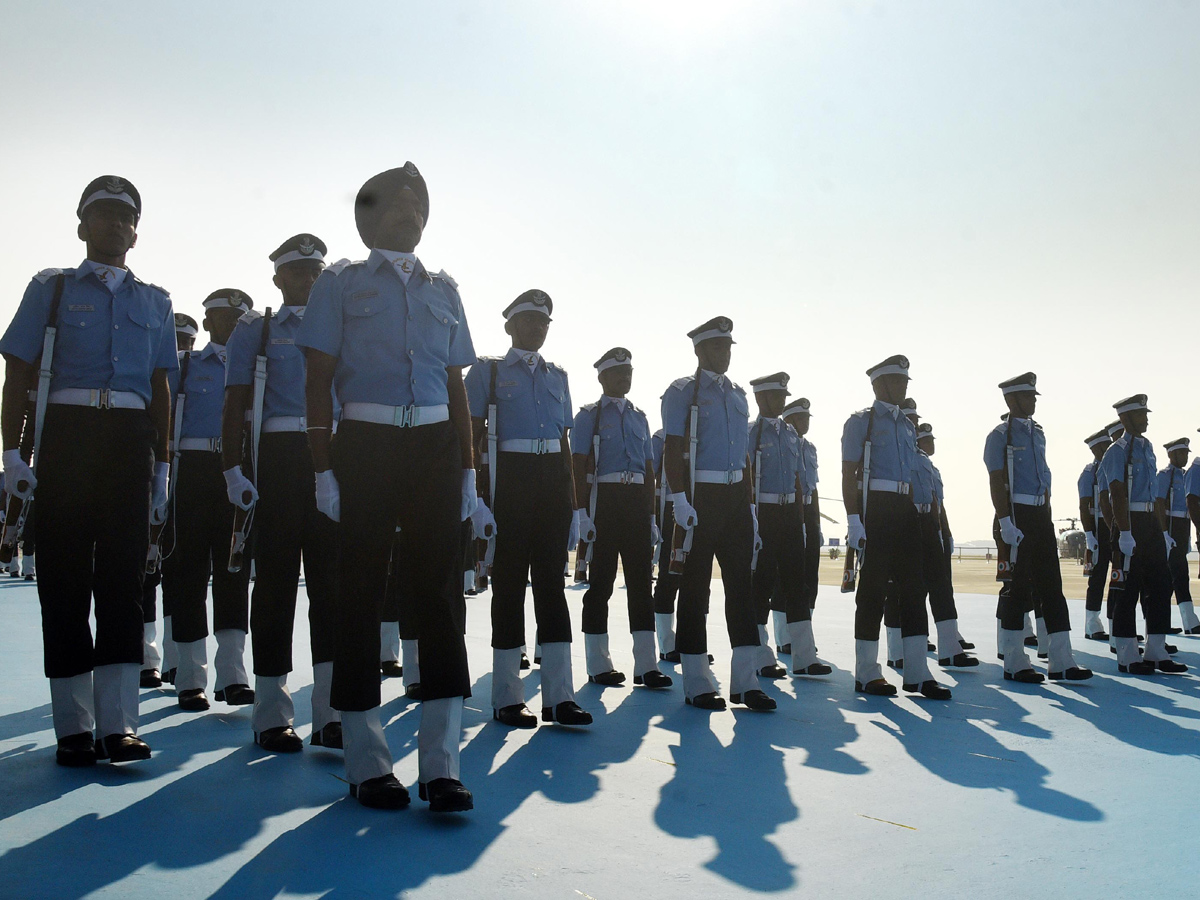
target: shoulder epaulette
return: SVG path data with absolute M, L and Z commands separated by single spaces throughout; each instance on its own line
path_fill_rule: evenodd
M 1037 430 L 1041 431 L 1043 430 L 1041 424 L 1034 420 L 1033 425 Z
M 504 357 L 500 356 L 476 356 L 476 363 L 490 363 L 502 361 Z
M 589 403 L 584 404 L 580 407 L 580 411 L 586 410 L 590 412 L 596 410 L 599 406 L 599 401 L 594 401 Z
M 730 381 L 730 386 L 734 389 L 743 393 L 746 391 L 738 383 Z
M 871 411 L 870 407 L 853 412 L 851 416 L 852 418 L 854 417 L 865 418 L 869 416 Z
M 669 387 L 674 389 L 683 390 L 693 382 L 696 376 L 690 375 L 674 380 Z
M 47 283 L 50 278 L 64 273 L 64 270 L 59 268 L 46 268 L 37 273 L 34 277 L 34 279 L 43 284 Z
M 158 291 L 166 297 L 169 298 L 170 294 L 168 290 L 158 285 L 144 281 L 138 277 L 134 276 L 134 282 L 148 287 Z
M 458 284 L 443 268 L 433 277 L 440 278 L 449 284 L 453 288 L 457 290 Z
M 251 324 L 257 320 L 263 318 L 263 313 L 257 310 L 250 309 L 241 316 L 238 321 L 240 323 Z
M 549 369 L 553 369 L 558 371 L 564 374 L 567 374 L 564 368 L 558 364 L 550 361 L 546 361 L 546 364 Z
M 326 267 L 325 271 L 332 272 L 334 276 L 338 276 L 349 266 L 361 265 L 364 261 L 352 261 L 347 258 L 343 258 L 333 263 Z

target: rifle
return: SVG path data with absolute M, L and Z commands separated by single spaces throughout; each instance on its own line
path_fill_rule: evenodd
M 592 453 L 589 463 L 591 486 L 588 507 L 588 513 L 593 522 L 596 512 L 598 489 L 598 463 L 600 448 L 599 422 L 601 406 L 598 402 L 595 426 L 595 431 L 592 442 Z M 574 583 L 586 583 L 588 579 L 588 568 L 592 560 L 593 543 L 586 542 L 581 534 L 578 542 L 576 552 L 576 565 L 574 575 Z
M 191 356 L 189 352 L 184 354 L 180 360 L 180 371 L 173 417 L 172 436 L 169 447 L 171 462 L 168 490 L 168 513 L 161 522 L 155 522 L 152 515 L 150 529 L 150 538 L 145 569 L 145 574 L 150 575 L 156 572 L 164 556 L 162 552 L 162 541 L 168 522 L 174 510 L 175 493 L 181 456 L 180 442 L 186 397 L 186 381 Z
M 1017 547 L 1005 543 L 997 530 L 997 571 L 996 580 L 1000 582 L 1012 582 L 1017 558 Z M 1011 437 L 1012 425 L 1012 414 L 1006 416 L 1006 472 L 1007 490 L 1010 502 L 1010 516 L 1015 526 L 1015 505 L 1013 499 L 1014 458 L 1014 450 Z M 1031 434 L 1031 444 L 1033 439 Z
M 487 446 L 489 497 L 489 505 L 494 517 L 496 510 L 498 463 L 498 427 L 497 418 L 498 408 L 496 388 L 497 384 L 497 361 L 492 359 L 490 370 L 487 423 Z M 486 545 L 482 566 L 485 575 L 490 575 L 495 553 L 496 543 L 495 529 L 493 535 L 485 539 Z
M 696 483 L 695 479 L 698 444 L 698 423 L 699 409 L 698 396 L 702 371 L 698 368 L 696 372 L 688 427 L 689 445 L 688 454 L 689 468 L 690 498 L 694 504 Z M 692 546 L 694 529 L 684 529 L 676 518 L 672 541 L 672 548 L 669 566 L 669 572 L 673 574 L 682 574 L 686 560 Z
M 44 336 L 42 353 L 40 359 L 37 392 L 34 407 L 33 445 L 30 460 L 30 469 L 36 474 L 41 438 L 48 402 L 49 388 L 52 375 L 53 355 L 60 304 L 66 276 L 60 272 L 56 277 Z M 3 530 L 0 534 L 0 561 L 6 566 L 14 558 L 21 531 L 27 518 L 33 499 L 30 494 L 23 499 L 14 495 L 9 497 Z M 20 483 L 16 486 L 22 493 L 28 489 L 28 485 Z
M 760 511 L 759 498 L 761 491 L 761 465 L 762 461 L 761 442 L 763 427 L 763 422 L 761 414 L 756 423 L 758 427 L 753 455 L 754 461 L 754 509 L 756 522 Z M 758 553 L 757 547 L 752 554 L 751 571 L 752 573 L 757 569 Z
M 259 467 L 258 453 L 263 421 L 263 405 L 267 376 L 267 364 L 266 349 L 269 343 L 269 335 L 272 312 L 268 306 L 264 312 L 262 333 L 259 350 L 255 362 L 250 438 L 251 470 L 248 477 L 256 486 Z M 247 509 L 235 506 L 233 530 L 227 570 L 231 573 L 240 572 L 243 567 L 247 540 L 253 525 L 254 505 Z M 243 492 L 243 503 L 250 500 L 249 492 Z
M 861 479 L 860 508 L 860 517 L 865 529 L 870 476 L 872 443 L 871 439 L 875 410 L 873 402 L 870 408 L 867 428 L 864 440 Z M 856 589 L 857 575 L 862 566 L 865 555 L 865 547 L 861 550 L 848 543 L 847 552 L 844 564 L 841 589 L 841 593 L 853 593 Z
M 662 543 L 665 538 L 662 531 L 665 526 L 666 499 L 669 487 L 666 482 L 663 457 L 660 453 L 659 468 L 654 473 L 656 477 L 656 493 L 657 501 L 656 505 L 657 521 L 659 528 L 659 539 L 654 546 L 652 559 L 659 563 L 659 556 Z M 660 571 L 659 577 L 665 574 Z
M 1112 540 L 1113 565 L 1110 577 L 1110 590 L 1124 590 L 1131 561 L 1131 556 L 1125 556 L 1120 550 L 1119 541 Z M 1127 517 L 1132 531 L 1132 514 L 1129 509 L 1133 474 L 1132 452 L 1136 437 L 1127 432 L 1125 433 L 1129 440 L 1126 458 L 1124 483 L 1126 491 Z

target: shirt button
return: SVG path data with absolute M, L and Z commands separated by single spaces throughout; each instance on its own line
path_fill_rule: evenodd
M 409 322 L 413 320 L 413 315 L 411 314 L 409 314 L 407 318 L 408 318 Z
M 119 326 L 118 324 L 114 324 L 114 330 L 119 330 Z
M 113 356 L 113 362 L 118 361 L 118 357 L 117 356 Z
M 408 353 L 411 357 L 414 353 L 415 352 L 411 349 L 410 350 L 409 348 Z

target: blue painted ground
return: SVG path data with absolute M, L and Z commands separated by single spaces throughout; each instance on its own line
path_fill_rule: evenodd
M 680 693 L 580 687 L 578 700 L 597 716 L 594 729 L 572 732 L 554 726 L 516 733 L 490 723 L 487 597 L 469 600 L 469 646 L 476 683 L 468 714 L 463 779 L 476 794 L 476 810 L 462 817 L 436 818 L 417 803 L 402 813 L 370 812 L 347 798 L 339 753 L 307 749 L 298 757 L 273 758 L 251 746 L 247 710 L 182 714 L 169 691 L 143 691 L 141 733 L 156 751 L 148 763 L 70 771 L 54 765 L 48 687 L 41 674 L 40 629 L 35 587 L 5 580 L 0 591 L 0 896 L 7 898 L 521 897 L 608 900 L 802 894 L 814 897 L 973 897 L 1196 896 L 1190 841 L 1199 817 L 1192 794 L 1200 776 L 1200 677 L 1161 677 L 1138 681 L 1119 675 L 1106 646 L 1078 640 L 1079 659 L 1099 672 L 1090 683 L 1034 688 L 1003 683 L 994 655 L 993 597 L 960 596 L 963 632 L 978 644 L 983 666 L 942 680 L 956 687 L 954 703 L 869 699 L 853 694 L 850 603 L 833 588 L 822 588 L 815 618 L 819 647 L 837 671 L 830 678 L 770 686 L 781 707 L 773 716 L 740 711 L 709 715 L 684 707 Z M 398 681 L 385 684 L 385 722 L 402 782 L 415 783 L 418 708 L 403 701 Z M 308 737 L 309 661 L 303 648 L 296 653 L 297 730 Z M 711 629 L 720 678 L 728 677 L 722 621 L 714 615 Z M 1181 661 L 1200 666 L 1200 639 L 1180 637 Z M 629 640 L 613 625 L 614 657 L 629 664 Z M 581 644 L 575 645 L 576 684 L 585 682 Z M 527 676 L 532 707 L 538 709 L 536 669 Z M 306 644 L 306 616 L 297 614 L 297 646 Z M 625 603 L 619 594 L 611 606 L 620 623 Z M 714 582 L 713 610 L 721 610 L 720 582 Z M 581 593 L 570 591 L 576 623 Z

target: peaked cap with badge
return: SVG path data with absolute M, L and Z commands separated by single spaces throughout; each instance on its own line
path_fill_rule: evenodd
M 786 372 L 778 372 L 771 375 L 763 376 L 749 381 L 754 393 L 770 391 L 782 391 L 787 395 L 791 395 L 787 388 L 790 377 Z
M 510 320 L 519 313 L 534 312 L 544 315 L 550 321 L 553 308 L 553 301 L 547 293 L 539 289 L 531 289 L 522 293 L 503 310 L 502 314 L 506 320 Z
M 612 368 L 620 366 L 632 366 L 632 355 L 630 351 L 623 347 L 614 347 L 608 351 L 595 362 L 593 367 L 597 369 L 598 374 Z
M 1036 389 L 1037 376 L 1032 372 L 1028 372 L 1023 374 L 999 383 L 999 387 L 1004 395 L 1015 393 L 1027 392 L 1031 392 L 1037 395 L 1041 395 Z
M 135 211 L 135 222 L 140 219 L 142 207 L 140 195 L 134 185 L 127 180 L 116 176 L 107 175 L 96 178 L 87 185 L 81 195 L 77 210 L 77 216 L 82 222 L 84 209 L 98 201 L 117 201 L 133 207 Z
M 1190 450 L 1190 439 L 1186 437 L 1180 437 L 1163 445 L 1165 450 L 1169 453 L 1178 450 Z
M 176 331 L 194 337 L 198 334 L 199 328 L 198 324 L 194 318 L 187 314 L 178 312 L 174 313 L 174 326 Z
M 781 417 L 785 419 L 793 415 L 802 415 L 811 416 L 810 407 L 810 402 L 807 398 L 801 397 L 794 400 L 787 405 L 781 413 Z
M 729 339 L 732 343 L 732 332 L 733 324 L 730 318 L 723 316 L 716 316 L 686 334 L 692 341 L 694 347 L 706 340 L 715 339 Z
M 1085 443 L 1090 449 L 1102 443 L 1111 443 L 1111 436 L 1108 429 L 1102 429 L 1085 438 Z
M 297 261 L 314 260 L 324 265 L 327 248 L 324 242 L 314 235 L 307 233 L 302 233 L 289 238 L 274 251 L 268 258 L 273 262 L 276 273 L 284 265 Z
M 253 308 L 253 301 L 245 292 L 234 288 L 222 288 L 211 293 L 203 302 L 203 308 L 209 309 L 231 308 L 243 313 Z
M 905 355 L 896 354 L 867 369 L 866 373 L 872 383 L 882 376 L 889 375 L 902 375 L 911 379 L 909 372 L 909 360 Z
M 1119 415 L 1143 410 L 1150 412 L 1147 403 L 1147 394 L 1135 394 L 1121 400 L 1113 404 L 1113 407 Z

